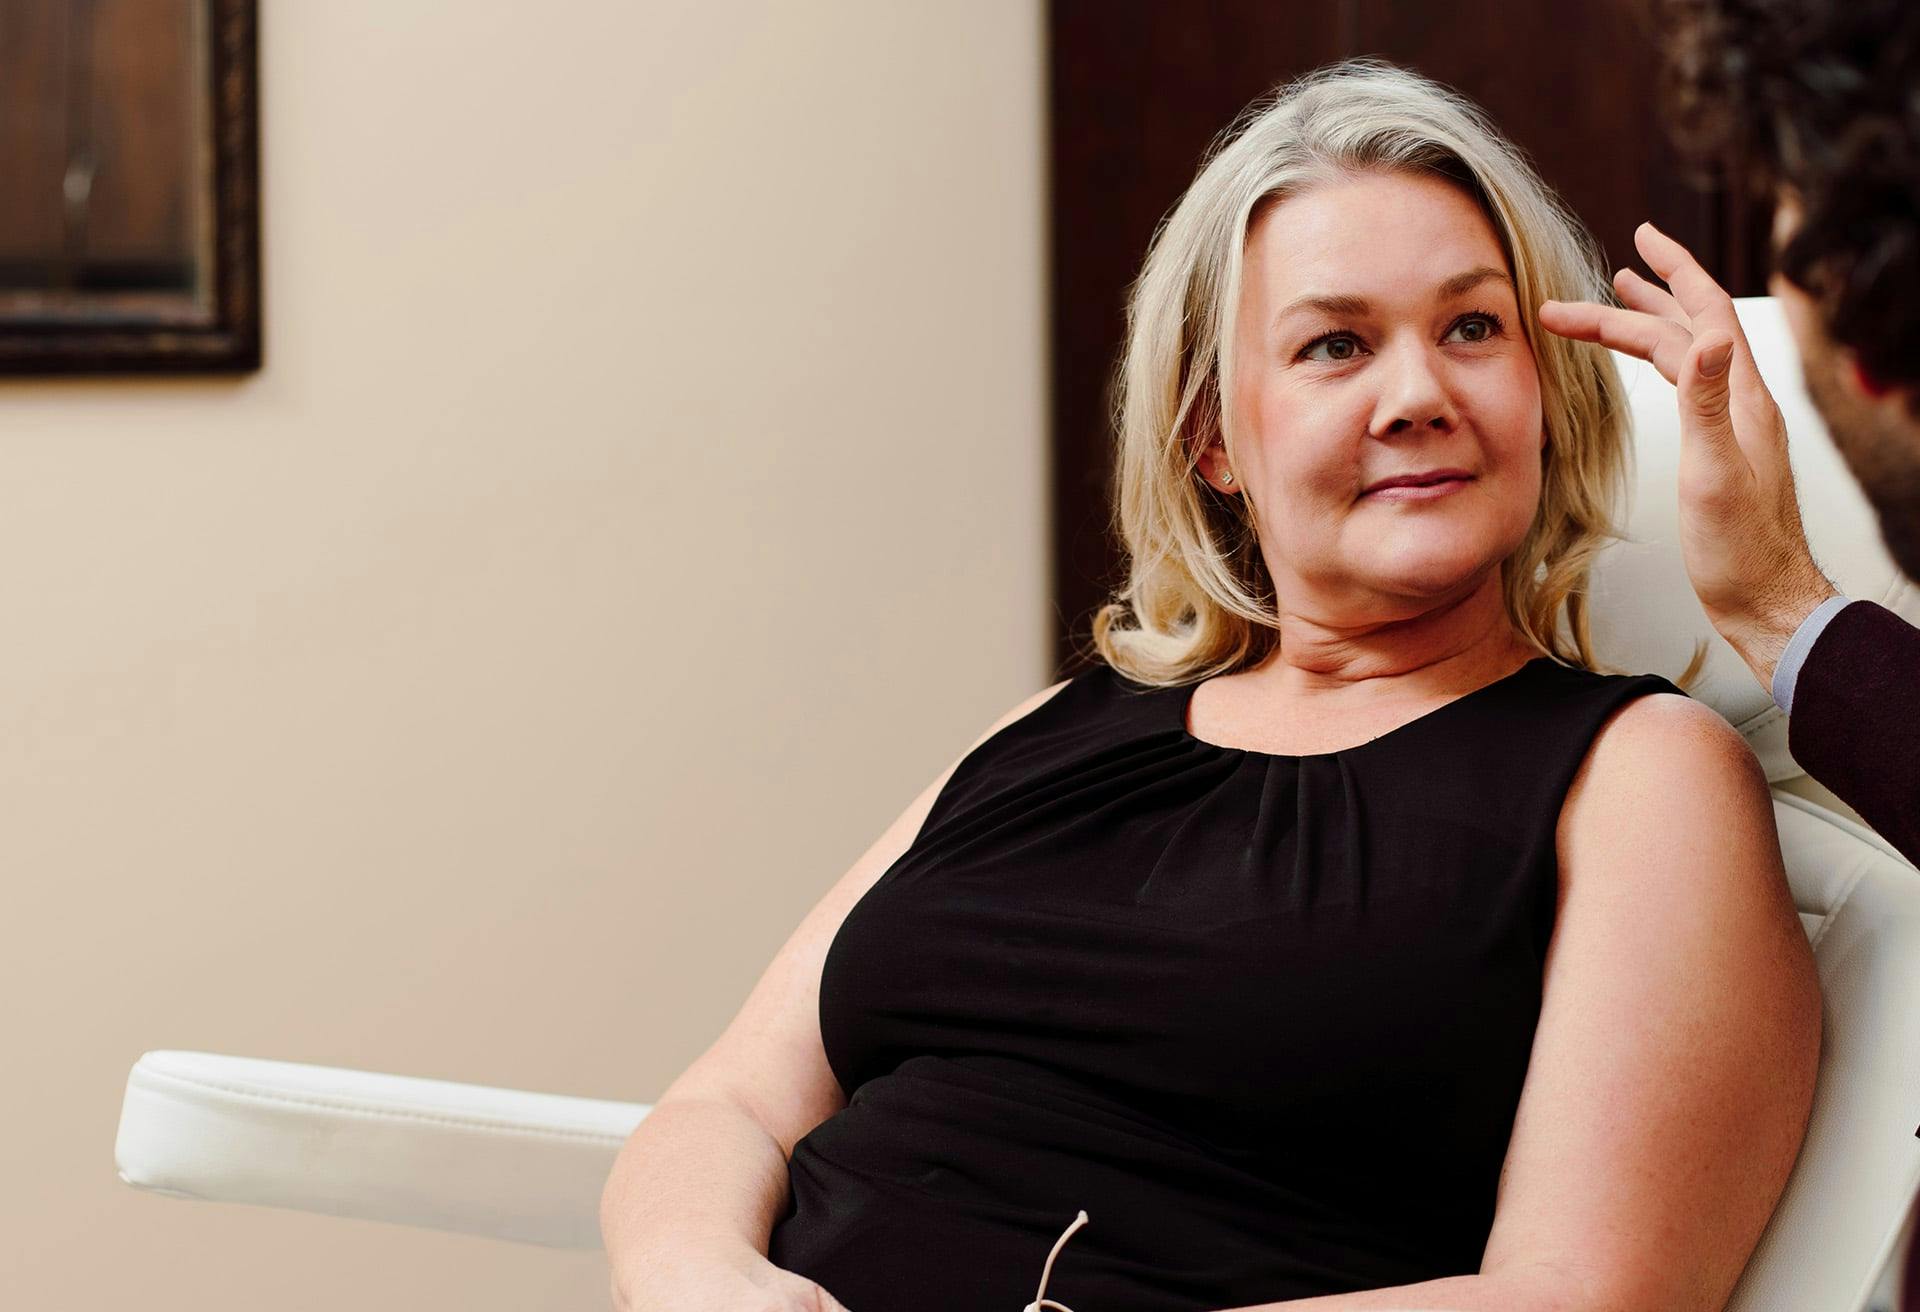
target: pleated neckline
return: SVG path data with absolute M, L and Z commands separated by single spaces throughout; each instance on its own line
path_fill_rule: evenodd
M 1534 658 L 1509 674 L 1453 699 L 1371 739 L 1331 751 L 1305 754 L 1275 753 L 1217 743 L 1195 736 L 1189 728 L 1191 703 L 1201 683 L 1173 686 L 1165 689 L 1172 727 L 1189 747 L 1232 756 L 1297 763 L 1311 761 L 1333 760 L 1376 747 L 1399 738 L 1492 692 L 1520 680 L 1542 664 L 1557 664 L 1552 657 L 1543 655 Z

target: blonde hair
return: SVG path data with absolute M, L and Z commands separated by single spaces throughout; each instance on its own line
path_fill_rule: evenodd
M 1585 591 L 1592 559 L 1618 533 L 1612 515 L 1624 498 L 1630 458 L 1629 417 L 1621 381 L 1606 349 L 1543 333 L 1536 319 L 1541 300 L 1609 300 L 1610 292 L 1591 239 L 1515 149 L 1469 101 L 1418 75 L 1375 60 L 1334 65 L 1279 88 L 1247 108 L 1211 145 L 1194 182 L 1158 229 L 1129 299 L 1127 336 L 1113 416 L 1119 438 L 1115 522 L 1129 561 L 1126 582 L 1094 618 L 1092 639 L 1100 658 L 1137 682 L 1179 684 L 1256 664 L 1279 643 L 1273 592 L 1246 497 L 1218 494 L 1194 475 L 1201 452 L 1230 431 L 1231 344 L 1248 232 L 1267 207 L 1324 180 L 1357 173 L 1411 172 L 1438 176 L 1464 189 L 1487 214 L 1511 267 L 1523 330 L 1537 361 L 1546 434 L 1540 504 L 1526 537 L 1501 566 L 1505 609 L 1521 638 L 1561 662 L 1593 669 Z M 1570 638 L 1558 632 L 1563 608 Z

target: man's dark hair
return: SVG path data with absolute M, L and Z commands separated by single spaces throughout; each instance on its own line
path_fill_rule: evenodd
M 1769 194 L 1782 183 L 1799 195 L 1804 223 L 1777 257 L 1778 270 L 1820 304 L 1830 336 L 1850 349 L 1875 380 L 1908 389 L 1920 388 L 1920 0 L 1668 0 L 1660 7 L 1673 38 L 1666 69 L 1667 91 L 1681 143 L 1703 157 L 1724 161 Z

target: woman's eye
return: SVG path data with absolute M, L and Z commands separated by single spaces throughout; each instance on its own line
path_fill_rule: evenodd
M 1352 336 L 1335 333 L 1307 345 L 1300 358 L 1329 362 L 1342 362 L 1353 359 L 1359 352 L 1359 344 Z
M 1450 335 L 1457 335 L 1460 340 L 1471 343 L 1485 342 L 1499 330 L 1500 323 L 1497 317 L 1488 314 L 1476 313 L 1464 317 L 1456 323 Z

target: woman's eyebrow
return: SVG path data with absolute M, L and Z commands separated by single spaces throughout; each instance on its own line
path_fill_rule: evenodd
M 1333 316 L 1361 316 L 1370 312 L 1374 306 L 1367 298 L 1354 295 L 1310 294 L 1291 301 L 1274 316 L 1273 322 L 1276 326 L 1298 311 L 1311 310 Z M 1444 279 L 1435 289 L 1436 299 L 1452 299 L 1489 281 L 1499 281 L 1511 285 L 1511 281 L 1504 270 L 1491 266 L 1481 265 Z
M 1296 313 L 1305 310 L 1313 310 L 1329 316 L 1344 317 L 1366 315 L 1372 308 L 1372 302 L 1363 297 L 1352 295 L 1311 294 L 1296 299 L 1285 306 L 1274 316 L 1273 323 L 1277 326 Z
M 1504 270 L 1482 265 L 1447 279 L 1438 286 L 1438 295 L 1444 299 L 1460 295 L 1490 280 L 1496 280 L 1507 283 L 1511 290 L 1511 281 Z

